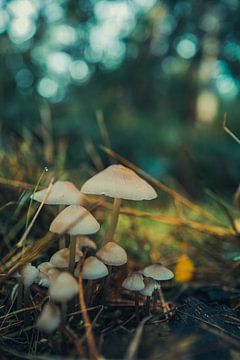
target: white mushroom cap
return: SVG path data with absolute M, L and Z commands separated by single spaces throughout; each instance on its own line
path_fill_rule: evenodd
M 144 286 L 143 276 L 138 272 L 134 272 L 125 279 L 122 284 L 122 287 L 128 290 L 133 291 L 140 291 L 144 289 L 145 285 Z
M 170 270 L 159 263 L 157 263 L 146 267 L 143 271 L 144 276 L 153 278 L 154 279 L 160 281 L 169 280 L 173 278 L 174 277 L 174 273 Z
M 54 266 L 58 268 L 67 268 L 69 265 L 70 249 L 68 248 L 64 248 L 60 250 L 59 250 L 55 253 L 54 253 L 50 259 L 50 263 Z M 78 262 L 83 255 L 83 254 L 78 248 L 75 254 L 75 262 Z
M 151 200 L 157 197 L 156 191 L 146 181 L 141 178 L 132 170 L 122 165 L 111 165 L 88 180 L 84 184 L 81 189 L 82 192 L 86 194 L 105 195 L 110 197 L 131 200 Z
M 19 270 L 19 273 L 22 279 L 23 283 L 26 288 L 30 287 L 35 281 L 38 275 L 38 269 L 34 266 L 31 265 L 31 263 L 29 263 L 25 265 Z
M 38 269 L 40 273 L 45 273 L 45 274 L 52 268 L 54 268 L 54 265 L 52 263 L 48 262 L 44 262 L 38 265 Z
M 71 235 L 86 235 L 96 233 L 100 229 L 100 225 L 90 212 L 81 206 L 77 205 L 69 206 L 59 213 L 53 221 L 50 226 L 50 231 L 54 233 L 61 234 L 65 232 Z
M 38 275 L 36 281 L 39 285 L 46 287 L 50 286 L 49 285 L 49 279 L 47 274 L 49 270 L 54 268 L 54 265 L 49 262 L 44 262 L 38 265 L 38 271 L 39 269 Z
M 77 236 L 76 246 L 81 250 L 84 248 L 88 248 L 94 250 L 98 249 L 97 248 L 97 247 L 94 241 L 89 238 L 90 237 L 84 236 Z
M 103 262 L 99 260 L 95 257 L 94 256 L 90 256 L 84 261 L 83 268 L 83 279 L 90 280 L 94 280 L 102 278 L 108 275 L 108 270 L 106 266 Z
M 61 314 L 60 310 L 57 305 L 51 303 L 47 303 L 44 307 L 38 319 L 36 326 L 48 333 L 51 333 L 57 329 L 60 324 L 61 320 Z
M 48 270 L 47 273 L 39 272 L 38 279 L 38 284 L 41 286 L 46 287 L 48 288 L 51 284 L 51 283 L 55 281 L 56 279 L 61 273 L 58 269 L 53 267 Z
M 141 294 L 148 297 L 151 297 L 155 289 L 159 289 L 160 287 L 160 286 L 157 281 L 151 278 L 145 278 L 144 281 L 145 286 L 143 290 L 140 291 Z
M 108 265 L 113 266 L 120 266 L 126 263 L 127 261 L 127 254 L 125 250 L 120 246 L 117 244 L 113 242 L 107 242 L 102 248 L 97 251 L 96 256 L 103 262 Z
M 83 194 L 78 190 L 74 184 L 68 181 L 58 181 L 53 184 L 53 185 L 47 198 L 45 203 L 51 205 L 72 205 L 83 204 L 86 198 L 84 194 Z M 38 191 L 31 195 L 31 199 L 36 200 L 34 201 L 42 202 L 48 190 L 49 189 L 44 189 L 39 191 Z
M 58 302 L 66 302 L 72 299 L 78 292 L 78 284 L 76 280 L 70 273 L 66 272 L 62 272 L 56 279 L 55 282 L 52 282 L 49 288 L 49 294 L 51 299 Z

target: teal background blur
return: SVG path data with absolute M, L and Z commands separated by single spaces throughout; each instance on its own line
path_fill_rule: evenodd
M 17 145 L 30 136 L 32 140 L 32 155 L 49 141 L 53 143 L 55 153 L 60 150 L 58 145 L 65 140 L 66 167 L 72 169 L 84 162 L 92 162 L 85 145 L 87 141 L 98 150 L 98 145 L 102 142 L 95 111 L 102 111 L 109 134 L 112 148 L 158 178 L 171 183 L 177 182 L 179 187 L 194 196 L 201 196 L 207 187 L 219 193 L 231 194 L 238 185 L 240 157 L 239 145 L 224 132 L 222 125 L 224 113 L 227 113 L 228 125 L 236 135 L 240 133 L 239 119 L 240 63 L 240 4 L 238 0 L 194 1 L 119 0 L 115 1 L 17 0 L 8 1 L 0 0 L 0 47 L 1 65 L 0 70 L 1 154 L 16 151 Z M 44 166 L 49 160 L 40 156 L 37 161 Z M 102 159 L 107 165 L 107 157 Z

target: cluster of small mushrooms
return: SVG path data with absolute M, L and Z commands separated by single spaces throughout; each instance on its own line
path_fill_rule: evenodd
M 24 297 L 25 306 L 29 300 L 29 289 L 34 282 L 43 287 L 48 288 L 49 300 L 44 306 L 37 322 L 37 326 L 47 332 L 51 333 L 62 323 L 64 323 L 68 306 L 71 306 L 79 290 L 78 279 L 80 272 L 84 283 L 84 297 L 87 305 L 91 305 L 93 300 L 97 298 L 99 302 L 104 303 L 109 284 L 112 268 L 127 264 L 127 255 L 125 250 L 113 240 L 118 220 L 122 200 L 150 200 L 157 197 L 155 190 L 132 170 L 122 165 L 111 165 L 85 182 L 80 191 L 69 181 L 57 181 L 52 187 L 46 199 L 47 189 L 35 192 L 32 196 L 33 200 L 41 202 L 45 199 L 45 204 L 65 207 L 52 222 L 49 231 L 59 235 L 60 239 L 59 243 L 60 249 L 52 255 L 48 262 L 44 262 L 36 267 L 29 263 L 20 269 L 16 275 L 19 283 L 18 292 L 18 303 L 20 307 Z M 162 301 L 163 311 L 168 314 L 169 310 L 164 302 L 160 282 L 173 278 L 173 273 L 168 269 L 159 263 L 147 266 L 144 270 L 131 273 L 122 283 L 123 288 L 135 292 L 136 314 L 138 318 L 138 298 L 140 294 L 146 297 L 146 313 L 150 312 L 150 300 L 153 295 L 155 304 L 159 294 Z M 104 195 L 114 198 L 113 207 L 110 225 L 99 251 L 94 241 L 87 236 L 94 234 L 100 229 L 99 223 L 85 207 L 88 203 L 87 195 Z M 66 247 L 66 239 L 69 235 L 69 247 Z

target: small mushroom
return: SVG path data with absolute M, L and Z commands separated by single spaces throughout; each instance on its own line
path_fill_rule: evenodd
M 107 276 L 108 274 L 108 269 L 104 263 L 95 257 L 94 256 L 90 256 L 84 261 L 82 269 L 82 275 L 83 279 L 89 281 L 87 282 L 86 293 L 86 303 L 89 304 L 89 299 L 91 298 L 93 287 L 93 281 Z M 76 268 L 75 271 L 75 276 L 79 277 L 79 275 L 81 263 L 79 263 Z
M 124 265 L 127 261 L 127 254 L 125 250 L 119 245 L 113 242 L 109 242 L 106 244 L 101 248 L 97 251 L 96 256 L 104 263 L 108 266 L 109 275 L 106 280 L 104 284 L 103 290 L 102 301 L 105 302 L 106 295 L 108 290 L 110 279 L 112 271 L 112 266 L 119 266 Z
M 62 313 L 62 322 L 65 323 L 66 314 L 67 306 L 67 302 L 71 300 L 78 292 L 78 284 L 76 280 L 72 275 L 67 272 L 62 272 L 56 279 L 53 283 L 52 281 L 51 284 L 49 288 L 49 295 L 51 300 L 61 303 Z
M 146 297 L 146 304 L 145 306 L 146 310 L 146 314 L 149 315 L 150 313 L 150 308 L 151 298 L 153 294 L 156 289 L 160 289 L 160 286 L 157 281 L 151 278 L 144 278 L 144 283 L 145 287 L 140 292 L 140 294 Z
M 40 286 L 47 287 L 47 288 L 50 286 L 51 282 L 56 280 L 57 276 L 59 276 L 60 272 L 54 265 L 49 262 L 43 262 L 38 266 L 39 274 L 38 272 L 37 282 Z
M 149 277 L 157 281 L 159 281 L 159 285 L 161 281 L 166 281 L 171 279 L 174 277 L 174 273 L 160 263 L 156 263 L 146 267 L 143 271 L 144 276 Z M 160 285 L 159 289 L 159 294 L 164 312 L 166 316 L 167 317 L 170 310 L 169 305 L 165 302 L 164 297 L 162 290 Z
M 61 212 L 57 216 L 53 221 L 50 226 L 50 231 L 58 234 L 62 234 L 66 232 L 70 235 L 70 249 L 69 266 L 69 270 L 72 274 L 74 272 L 74 268 L 76 247 L 76 235 L 86 235 L 96 233 L 100 229 L 100 225 L 90 212 L 81 206 L 77 205 L 71 205 L 66 208 Z
M 121 199 L 132 200 L 150 200 L 156 198 L 157 194 L 151 185 L 141 178 L 132 170 L 122 165 L 111 165 L 88 180 L 84 184 L 81 189 L 82 192 L 86 194 L 105 195 L 114 198 L 114 202 L 113 207 L 110 227 L 106 235 L 105 239 L 105 243 L 112 241 L 116 228 L 120 211 L 121 203 Z
M 45 304 L 41 313 L 37 321 L 37 322 L 36 326 L 47 333 L 51 333 L 55 331 L 59 326 L 61 322 L 61 314 L 60 310 L 58 306 L 54 304 L 49 302 L 50 303 Z
M 51 258 L 50 259 L 50 263 L 55 267 L 63 269 L 67 269 L 69 265 L 70 253 L 70 249 L 68 248 L 64 248 L 60 250 L 59 250 L 53 254 Z M 74 263 L 78 262 L 83 255 L 83 253 L 78 249 L 75 254 L 75 258 Z
M 83 205 L 86 200 L 86 196 L 78 190 L 74 184 L 68 181 L 56 181 L 53 185 L 45 203 L 49 205 Z M 31 199 L 36 200 L 34 201 L 42 202 L 47 193 L 47 189 L 43 189 L 34 193 L 31 195 Z
M 124 265 L 127 261 L 127 254 L 125 250 L 119 245 L 113 242 L 109 242 L 106 244 L 101 248 L 97 251 L 96 256 L 107 265 L 110 266 L 119 266 Z
M 137 323 L 139 322 L 139 291 L 143 290 L 145 286 L 143 279 L 143 275 L 142 274 L 138 272 L 134 272 L 125 279 L 122 284 L 122 287 L 130 291 L 134 291 L 135 295 L 135 311 Z
M 22 298 L 22 293 L 23 291 L 24 301 L 24 306 L 26 306 L 29 304 L 30 292 L 30 286 L 34 283 L 37 278 L 38 274 L 38 269 L 30 263 L 27 264 L 20 268 L 18 272 L 20 277 L 19 290 L 18 297 L 19 295 L 18 302 L 18 307 L 21 306 Z
M 85 258 L 89 249 L 94 251 L 98 248 L 97 247 L 94 241 L 92 240 L 87 236 L 77 236 L 76 239 L 76 248 L 79 248 L 84 254 L 84 258 Z

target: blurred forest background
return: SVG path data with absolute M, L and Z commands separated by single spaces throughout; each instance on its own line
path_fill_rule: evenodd
M 1 176 L 36 181 L 37 167 L 52 166 L 62 163 L 66 169 L 80 170 L 83 163 L 93 164 L 90 154 L 99 151 L 98 146 L 102 141 L 97 120 L 103 114 L 112 148 L 157 178 L 179 187 L 195 197 L 202 198 L 207 188 L 213 189 L 222 195 L 231 196 L 239 183 L 240 146 L 222 128 L 224 113 L 227 113 L 228 125 L 236 135 L 240 134 L 239 118 L 240 66 L 240 2 L 236 0 L 173 1 L 137 0 L 96 1 L 92 0 L 69 1 L 65 0 L 0 0 L 0 72 L 0 95 L 1 127 L 0 144 Z M 107 159 L 103 157 L 103 161 L 107 164 Z M 24 175 L 20 175 L 19 166 Z

